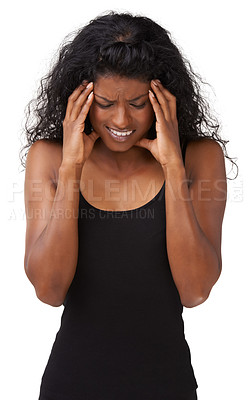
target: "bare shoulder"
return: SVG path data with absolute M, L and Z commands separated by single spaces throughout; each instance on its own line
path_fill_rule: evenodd
M 186 156 L 185 161 L 187 165 L 187 168 L 189 168 L 192 179 L 198 176 L 203 176 L 206 172 L 208 175 L 210 171 L 214 172 L 214 171 L 224 175 L 225 171 L 225 160 L 223 150 L 220 144 L 216 140 L 209 138 L 204 137 L 199 140 L 195 141 L 190 141 L 187 146 L 186 152 Z
M 42 170 L 44 166 L 50 171 L 51 179 L 55 182 L 57 181 L 58 171 L 62 161 L 62 143 L 47 139 L 40 139 L 33 143 L 30 148 L 27 157 L 27 166 L 32 163 L 33 166 L 38 165 Z
M 217 149 L 218 148 L 222 150 L 221 146 L 216 140 L 209 137 L 202 137 L 197 140 L 192 140 L 189 142 L 187 147 L 190 148 L 205 148 L 209 148 L 207 149 L 213 148 Z

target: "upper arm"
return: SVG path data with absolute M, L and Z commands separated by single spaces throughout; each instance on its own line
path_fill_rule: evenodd
M 191 142 L 188 146 L 188 156 L 190 164 L 191 183 L 189 190 L 195 214 L 200 227 L 205 235 L 213 246 L 218 257 L 220 269 L 222 264 L 221 251 L 221 245 L 222 223 L 226 204 L 227 188 L 225 162 L 223 151 L 220 145 L 214 140 L 208 138 L 197 142 Z
M 52 143 L 42 139 L 32 144 L 27 155 L 24 189 L 24 196 L 26 219 L 25 255 L 24 260 L 25 269 L 27 268 L 27 264 L 30 252 L 34 244 L 45 228 L 48 222 L 55 195 L 56 189 L 54 181 L 54 167 L 55 153 L 57 146 Z

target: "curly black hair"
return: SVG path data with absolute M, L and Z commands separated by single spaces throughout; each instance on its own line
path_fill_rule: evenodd
M 220 127 L 218 120 L 210 111 L 209 105 L 201 92 L 201 84 L 205 84 L 200 76 L 194 72 L 189 62 L 171 39 L 171 33 L 146 16 L 134 15 L 128 12 L 119 13 L 111 11 L 103 15 L 99 15 L 82 28 L 67 36 L 60 47 L 58 53 L 58 58 L 47 75 L 41 79 L 37 97 L 28 103 L 26 111 L 26 120 L 24 129 L 27 142 L 20 152 L 29 147 L 36 141 L 40 139 L 47 139 L 63 143 L 63 126 L 68 98 L 75 89 L 85 80 L 95 82 L 99 76 L 110 76 L 117 75 L 124 77 L 138 79 L 144 82 L 149 82 L 153 79 L 159 79 L 163 85 L 176 97 L 177 107 L 177 115 L 181 150 L 188 141 L 197 140 L 203 137 L 210 137 L 221 144 L 225 157 L 238 167 L 236 163 L 227 155 L 225 144 L 230 141 L 221 138 L 217 133 Z M 148 133 L 148 137 L 153 140 L 156 136 L 155 125 L 155 117 L 153 123 Z M 85 132 L 89 135 L 92 129 L 88 114 L 85 123 Z M 21 164 L 25 168 L 25 164 L 21 157 Z M 70 38 L 74 33 L 74 39 Z

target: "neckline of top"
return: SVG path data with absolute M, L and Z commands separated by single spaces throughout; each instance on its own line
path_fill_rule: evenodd
M 100 212 L 111 213 L 127 213 L 137 211 L 139 210 L 147 207 L 155 201 L 156 201 L 165 186 L 165 181 L 164 181 L 162 186 L 158 193 L 149 201 L 145 204 L 139 207 L 133 209 L 127 210 L 110 210 L 112 211 L 104 210 L 100 209 L 92 205 L 86 200 L 81 191 L 82 190 L 79 190 L 80 196 L 89 207 L 94 209 Z

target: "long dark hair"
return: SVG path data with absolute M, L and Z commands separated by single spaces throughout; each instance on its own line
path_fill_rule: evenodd
M 147 82 L 153 79 L 159 79 L 166 88 L 176 97 L 177 105 L 177 115 L 181 149 L 188 141 L 197 140 L 203 137 L 209 137 L 221 144 L 225 157 L 238 167 L 236 163 L 227 155 L 225 144 L 230 141 L 221 138 L 217 133 L 220 127 L 218 120 L 210 111 L 209 104 L 202 95 L 200 86 L 204 83 L 199 75 L 194 73 L 189 62 L 181 53 L 171 39 L 171 35 L 168 31 L 152 20 L 144 16 L 134 16 L 130 13 L 119 13 L 111 11 L 105 15 L 101 15 L 92 20 L 85 26 L 74 33 L 74 38 L 69 41 L 69 34 L 59 49 L 58 58 L 48 74 L 41 79 L 37 97 L 28 103 L 26 113 L 25 132 L 27 143 L 20 152 L 28 148 L 36 141 L 43 138 L 63 143 L 63 128 L 62 123 L 64 119 L 69 95 L 85 80 L 96 82 L 97 76 L 105 76 L 118 75 L 123 77 L 134 78 Z M 149 139 L 155 139 L 155 118 L 148 135 Z M 85 131 L 88 135 L 92 130 L 88 114 L 85 124 Z M 22 166 L 26 167 L 22 156 L 21 161 Z

